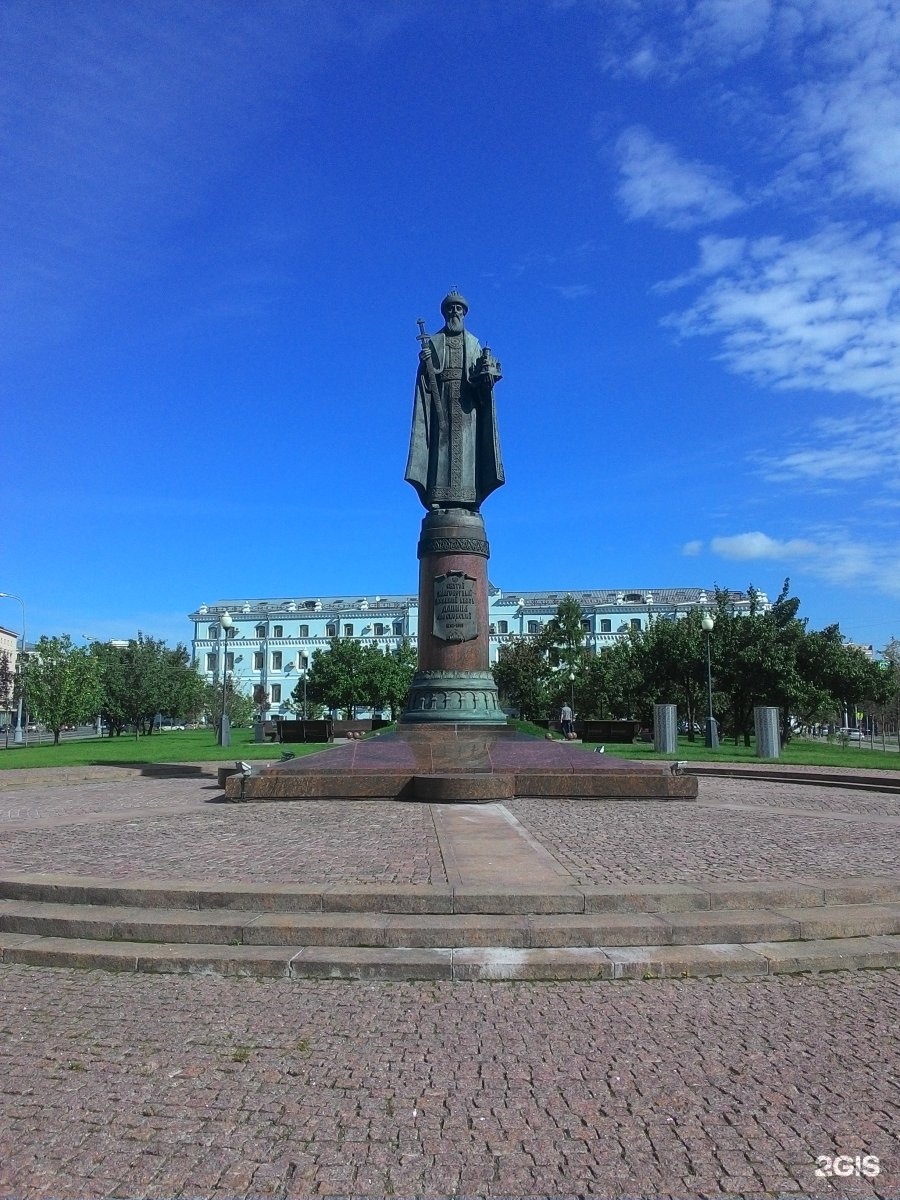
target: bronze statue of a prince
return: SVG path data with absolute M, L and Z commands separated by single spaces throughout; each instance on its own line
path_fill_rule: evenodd
M 476 338 L 463 327 L 469 304 L 455 288 L 441 301 L 441 312 L 446 322 L 440 333 L 426 335 L 423 322 L 419 320 L 421 350 L 416 380 L 412 429 L 405 479 L 412 484 L 426 510 L 464 509 L 477 513 L 484 498 L 505 482 L 499 444 L 493 389 L 502 373 L 488 346 L 482 348 Z

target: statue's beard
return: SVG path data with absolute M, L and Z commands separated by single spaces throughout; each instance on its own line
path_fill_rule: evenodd
M 453 316 L 449 316 L 446 320 L 446 329 L 449 334 L 457 334 L 461 332 L 463 328 L 463 321 L 461 317 Z

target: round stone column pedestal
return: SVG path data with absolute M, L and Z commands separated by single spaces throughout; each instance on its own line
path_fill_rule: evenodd
M 461 508 L 429 512 L 423 520 L 418 550 L 419 563 L 418 668 L 401 723 L 501 724 L 505 722 L 490 668 L 487 578 L 488 547 L 482 516 Z

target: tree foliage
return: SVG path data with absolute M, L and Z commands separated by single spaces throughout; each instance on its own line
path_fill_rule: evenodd
M 512 637 L 500 647 L 497 661 L 492 671 L 503 703 L 515 708 L 523 720 L 545 718 L 549 706 L 547 662 L 543 647 L 535 637 Z
M 98 666 L 101 689 L 100 711 L 112 737 L 130 725 L 136 733 L 152 733 L 156 714 L 166 714 L 176 719 L 193 719 L 203 710 L 205 695 L 205 683 L 190 662 L 188 651 L 181 643 L 173 650 L 159 639 L 140 634 L 124 646 L 101 642 L 92 643 L 90 652 Z
M 55 744 L 59 742 L 60 732 L 64 726 L 90 720 L 99 710 L 102 692 L 98 662 L 86 648 L 74 646 L 68 634 L 57 637 L 41 637 L 25 661 L 25 690 L 29 713 L 53 732 Z
M 314 652 L 306 680 L 306 703 L 324 705 L 330 709 L 343 710 L 347 717 L 352 716 L 356 707 L 361 706 L 375 710 L 390 709 L 393 718 L 403 708 L 416 668 L 416 652 L 405 639 L 395 650 L 386 652 L 377 647 L 349 638 L 332 638 L 328 649 Z M 303 707 L 304 686 L 301 680 L 292 693 L 291 704 L 296 711 Z
M 257 714 L 258 706 L 252 696 L 246 694 L 232 674 L 227 673 L 224 687 L 225 709 L 228 716 L 230 725 L 234 727 L 241 727 L 249 725 Z M 221 721 L 223 702 L 223 687 L 221 683 L 205 683 L 201 680 L 202 686 L 200 710 L 206 714 L 208 722 L 218 727 Z
M 6 712 L 12 706 L 14 684 L 12 671 L 10 667 L 9 654 L 3 650 L 0 654 L 0 711 Z
M 862 708 L 884 717 L 891 712 L 900 720 L 900 641 L 886 647 L 884 664 L 871 663 L 862 651 L 845 643 L 837 624 L 814 632 L 798 614 L 800 604 L 786 581 L 774 604 L 765 607 L 756 588 L 748 587 L 749 607 L 736 608 L 730 590 L 717 588 L 710 607 L 715 623 L 709 637 L 714 713 L 723 731 L 750 744 L 754 706 L 772 706 L 780 709 L 782 740 L 790 739 L 794 720 L 807 724 L 828 720 L 843 723 L 843 714 Z M 569 596 L 539 636 L 513 638 L 503 645 L 493 673 L 503 697 L 532 719 L 547 717 L 569 691 L 569 673 L 574 673 L 575 713 L 586 718 L 635 717 L 649 724 L 654 703 L 674 703 L 691 729 L 702 721 L 707 705 L 707 643 L 699 608 L 678 619 L 657 617 L 644 629 L 632 631 L 596 656 L 585 647 L 581 607 Z

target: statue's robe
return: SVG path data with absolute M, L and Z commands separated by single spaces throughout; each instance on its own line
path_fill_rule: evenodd
M 477 509 L 486 496 L 506 482 L 500 453 L 492 385 L 489 381 L 476 379 L 473 372 L 482 350 L 478 341 L 468 330 L 449 336 L 443 331 L 431 336 L 427 341 L 439 393 L 439 397 L 431 397 L 425 363 L 420 362 L 416 380 L 411 440 L 405 479 L 413 485 L 426 509 L 460 507 Z

